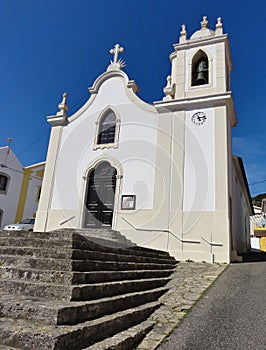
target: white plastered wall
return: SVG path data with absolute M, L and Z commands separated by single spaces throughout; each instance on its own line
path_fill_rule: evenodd
M 209 108 L 207 109 L 200 109 L 207 117 L 206 122 L 202 125 L 194 125 L 191 120 L 193 115 L 199 111 L 199 109 L 186 112 L 185 144 L 184 146 L 185 152 L 184 175 L 184 191 L 183 212 L 190 212 L 215 211 L 215 151 L 214 128 L 214 108 Z
M 78 117 L 73 119 L 68 126 L 63 128 L 61 142 L 56 167 L 54 187 L 52 194 L 47 230 L 63 227 L 82 227 L 82 219 L 83 207 L 86 185 L 86 177 L 91 167 L 98 160 L 113 160 L 120 165 L 123 174 L 118 194 L 117 211 L 120 207 L 120 199 L 122 194 L 136 194 L 136 210 L 153 210 L 153 197 L 156 156 L 157 118 L 156 110 L 137 99 L 134 104 L 130 98 L 122 77 L 114 77 L 105 81 L 101 86 L 97 95 L 87 109 Z M 121 121 L 118 148 L 113 148 L 93 150 L 97 120 L 101 112 L 110 105 L 120 117 Z
M 8 147 L 0 148 L 0 164 L 8 165 L 5 167 L 1 167 L 0 170 L 1 173 L 8 175 L 9 179 L 6 194 L 0 194 L 0 208 L 3 213 L 2 219 L 0 224 L 0 228 L 2 228 L 8 224 L 14 223 L 19 196 L 22 182 L 23 178 L 23 167 L 11 149 L 7 157 L 7 153 Z

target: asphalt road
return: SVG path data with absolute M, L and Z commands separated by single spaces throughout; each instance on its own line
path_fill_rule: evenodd
M 230 265 L 195 306 L 182 323 L 173 333 L 169 338 L 167 343 L 161 345 L 158 350 L 224 350 L 266 350 L 266 262 L 251 262 Z

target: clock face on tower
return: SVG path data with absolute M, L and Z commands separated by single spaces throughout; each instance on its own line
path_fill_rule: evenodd
M 193 115 L 192 114 L 191 121 L 192 123 L 197 126 L 201 126 L 201 125 L 205 124 L 205 123 L 207 119 L 207 117 L 205 113 L 203 112 L 198 112 Z

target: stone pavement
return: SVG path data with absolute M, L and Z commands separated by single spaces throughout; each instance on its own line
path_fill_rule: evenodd
M 264 260 L 250 263 L 238 263 L 231 264 L 193 308 L 177 329 L 176 328 L 167 341 L 162 343 L 156 350 L 266 350 L 266 344 L 265 330 L 266 320 L 266 306 L 265 301 L 266 279 L 266 264 Z
M 217 277 L 227 268 L 228 264 L 216 264 L 189 262 L 179 262 L 170 282 L 168 283 L 169 291 L 160 298 L 163 305 L 151 315 L 150 319 L 156 322 L 156 324 L 152 330 L 144 339 L 137 348 L 137 350 L 155 350 L 162 342 L 179 324 L 195 303 L 212 284 Z

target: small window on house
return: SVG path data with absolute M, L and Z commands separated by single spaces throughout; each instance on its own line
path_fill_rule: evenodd
M 0 228 L 1 226 L 3 215 L 3 211 L 4 210 L 0 209 Z
M 194 57 L 192 63 L 192 86 L 204 85 L 209 83 L 209 65 L 208 58 L 206 54 L 206 53 L 201 50 L 197 52 L 197 53 Z
M 0 174 L 0 193 L 6 193 L 7 191 L 7 187 L 9 178 L 8 176 L 4 174 Z

